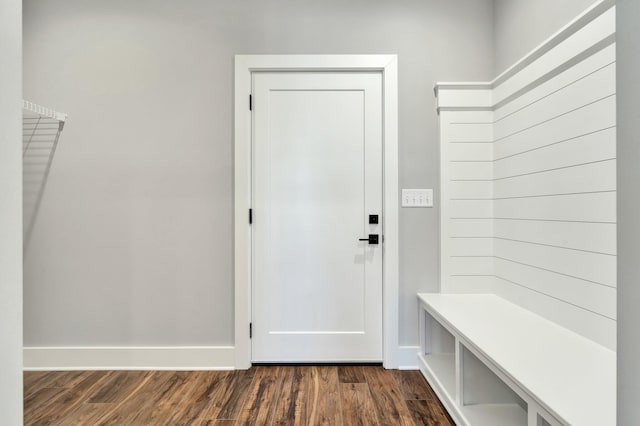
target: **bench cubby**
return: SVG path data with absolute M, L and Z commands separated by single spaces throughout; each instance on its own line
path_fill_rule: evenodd
M 491 294 L 419 294 L 421 347 L 418 356 L 421 371 L 458 425 L 481 426 L 508 426 L 615 425 L 616 412 L 615 365 L 615 352 L 499 297 Z
M 456 340 L 454 336 L 436 320 L 424 311 L 423 317 L 424 325 L 424 349 L 420 355 L 421 359 L 424 364 L 428 365 L 430 370 L 433 371 L 433 376 L 438 378 L 441 387 L 450 395 L 455 395 L 456 389 Z

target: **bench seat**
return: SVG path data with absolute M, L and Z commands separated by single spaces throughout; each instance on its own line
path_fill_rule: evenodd
M 447 407 L 454 419 L 461 424 L 500 424 L 537 426 L 549 424 L 614 426 L 616 417 L 616 356 L 615 352 L 495 295 L 487 294 L 418 294 L 420 308 L 421 350 L 418 356 L 421 369 Z M 485 367 L 514 392 L 519 403 L 500 404 L 500 398 L 492 401 L 488 395 L 494 384 L 484 385 L 488 372 L 482 371 Z M 447 335 L 455 347 L 451 350 L 443 349 L 448 344 L 432 340 L 439 334 Z M 443 327 L 445 333 L 433 333 L 434 327 Z

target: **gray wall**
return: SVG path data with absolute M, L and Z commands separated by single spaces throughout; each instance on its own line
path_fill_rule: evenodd
M 437 122 L 431 85 L 437 80 L 486 80 L 492 77 L 492 0 L 401 0 L 301 1 L 267 0 L 222 1 L 124 0 L 25 0 L 24 35 L 25 97 L 69 114 L 26 255 L 25 272 L 25 345 L 220 345 L 233 343 L 232 208 L 232 62 L 234 54 L 287 53 L 397 53 L 399 57 L 399 95 L 400 187 L 439 187 Z M 438 208 L 401 210 L 400 344 L 418 345 L 416 291 L 437 291 L 439 271 Z
M 597 1 L 594 0 L 494 0 L 494 16 L 495 30 L 494 34 L 495 56 L 495 62 L 494 71 L 496 76 L 520 59 Z
M 618 167 L 618 353 L 618 425 L 638 425 L 640 421 L 640 370 L 639 366 L 640 354 L 640 314 L 638 308 L 640 304 L 640 265 L 638 261 L 640 254 L 640 203 L 639 199 L 640 193 L 640 145 L 638 136 L 640 132 L 640 84 L 638 78 L 640 74 L 640 38 L 638 34 L 638 22 L 640 22 L 640 3 L 636 0 L 617 0 L 617 83 L 619 88 L 617 97 L 618 141 L 617 149 Z
M 22 71 L 21 36 L 21 0 L 9 0 L 0 2 L 0 51 L 2 55 L 2 64 L 0 68 L 0 312 L 0 422 L 4 425 L 22 425 L 22 243 L 21 226 L 22 222 L 21 195 L 22 181 L 21 166 L 21 119 Z

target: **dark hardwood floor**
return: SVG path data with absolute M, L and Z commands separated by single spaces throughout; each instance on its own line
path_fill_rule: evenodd
M 244 371 L 203 371 L 187 372 L 165 371 L 85 371 L 63 372 L 25 372 L 24 377 L 24 425 L 273 425 L 454 425 L 445 410 L 427 383 L 418 371 L 385 370 L 380 367 L 366 366 L 260 366 Z

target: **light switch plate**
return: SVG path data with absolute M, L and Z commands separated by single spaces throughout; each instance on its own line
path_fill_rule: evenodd
M 433 207 L 433 189 L 402 189 L 402 207 L 423 207 L 421 208 Z

